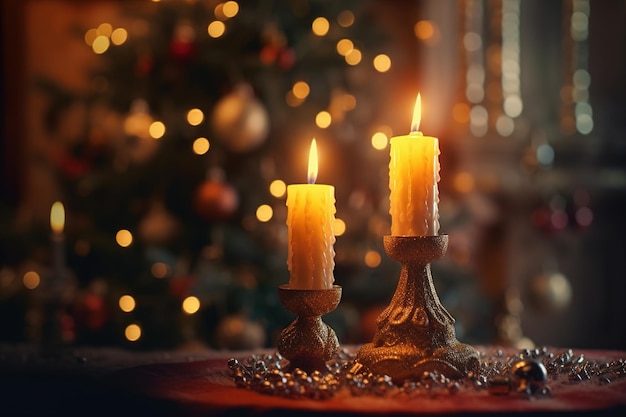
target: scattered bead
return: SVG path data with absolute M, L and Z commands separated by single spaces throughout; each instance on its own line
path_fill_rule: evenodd
M 288 361 L 278 353 L 270 355 L 255 355 L 239 360 L 233 358 L 227 361 L 227 365 L 236 386 L 265 394 L 293 398 L 328 399 L 342 392 L 354 396 L 400 396 L 414 397 L 446 394 L 452 395 L 465 391 L 486 391 L 493 395 L 509 395 L 516 393 L 528 398 L 550 397 L 552 391 L 547 381 L 571 383 L 594 383 L 605 385 L 626 376 L 626 359 L 619 359 L 608 362 L 589 360 L 582 355 L 574 355 L 573 350 L 556 351 L 543 347 L 534 349 L 524 349 L 508 357 L 501 349 L 490 351 L 478 351 L 481 363 L 478 373 L 470 372 L 464 377 L 458 380 L 451 379 L 437 371 L 426 372 L 418 378 L 395 384 L 388 375 L 374 375 L 356 360 L 356 355 L 344 348 L 337 353 L 325 368 L 308 373 L 298 368 L 288 371 Z

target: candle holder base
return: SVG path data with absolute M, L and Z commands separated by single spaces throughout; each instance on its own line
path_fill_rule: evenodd
M 292 289 L 287 285 L 280 285 L 279 290 L 279 299 L 285 308 L 298 316 L 290 325 L 282 330 L 278 342 L 278 352 L 289 360 L 289 367 L 293 369 L 299 368 L 308 372 L 325 368 L 326 363 L 339 350 L 339 342 L 333 329 L 327 324 L 322 321 L 321 316 L 335 309 L 339 304 L 342 293 L 342 287 L 336 285 L 329 289 Z
M 372 342 L 362 346 L 357 354 L 357 360 L 373 373 L 390 376 L 395 382 L 407 379 L 418 379 L 426 373 L 437 371 L 449 378 L 456 379 L 466 376 L 470 372 L 477 372 L 479 368 L 479 354 L 473 347 L 459 342 L 456 338 L 454 327 L 455 320 L 441 304 L 434 287 L 430 267 L 430 263 L 442 257 L 447 249 L 448 235 L 435 236 L 384 236 L 384 251 L 393 259 L 399 261 L 402 265 L 399 282 L 389 305 L 377 318 L 377 330 Z

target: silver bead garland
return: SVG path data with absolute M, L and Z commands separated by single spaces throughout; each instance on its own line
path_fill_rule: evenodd
M 426 372 L 418 379 L 405 381 L 401 384 L 394 383 L 389 376 L 369 373 L 356 359 L 356 355 L 343 348 L 326 364 L 326 369 L 308 373 L 298 368 L 289 371 L 288 362 L 280 353 L 252 355 L 242 360 L 231 358 L 228 362 L 228 367 L 237 387 L 253 390 L 265 394 L 296 399 L 305 398 L 322 400 L 340 395 L 394 397 L 398 396 L 413 397 L 424 395 L 452 395 L 464 391 L 486 391 L 492 395 L 519 395 L 526 398 L 551 397 L 550 383 L 585 383 L 608 384 L 612 381 L 626 376 L 626 359 L 618 359 L 607 362 L 586 359 L 583 354 L 576 355 L 571 349 L 557 352 L 544 347 L 535 349 L 525 349 L 507 357 L 502 350 L 479 351 L 481 362 L 480 371 L 476 374 L 470 373 L 457 381 L 437 372 Z

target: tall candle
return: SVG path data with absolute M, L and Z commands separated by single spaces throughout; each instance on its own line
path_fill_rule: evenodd
M 62 279 L 63 271 L 65 267 L 65 255 L 64 251 L 65 239 L 63 234 L 65 222 L 65 210 L 63 204 L 57 200 L 52 206 L 50 213 L 50 224 L 52 232 L 53 270 L 58 280 Z
M 335 219 L 335 204 L 334 187 L 330 185 L 316 184 L 318 168 L 318 159 L 316 142 L 313 138 L 309 154 L 308 175 L 308 184 L 292 184 L 287 187 L 287 194 L 288 258 L 287 263 L 290 274 L 289 287 L 293 289 L 325 289 L 332 288 L 334 281 L 334 248 L 335 238 L 332 227 Z
M 423 135 L 419 130 L 421 115 L 421 95 L 418 94 L 414 109 L 411 131 L 408 135 L 392 137 L 390 143 L 389 185 L 390 193 L 391 234 L 397 236 L 418 236 L 437 235 L 439 230 L 439 214 L 438 209 L 439 197 L 438 186 L 440 165 L 438 158 L 439 152 L 438 138 Z

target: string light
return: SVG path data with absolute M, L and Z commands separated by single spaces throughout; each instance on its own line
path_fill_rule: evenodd
M 341 12 L 340 12 L 337 18 L 337 21 L 340 26 L 345 28 L 349 27 L 353 25 L 355 20 L 354 14 L 350 11 L 349 10 L 345 10 Z
M 164 278 L 169 274 L 170 270 L 168 265 L 162 262 L 155 262 L 151 267 L 151 272 L 154 277 L 159 279 Z
M 272 196 L 279 198 L 284 196 L 286 192 L 286 183 L 283 181 L 278 179 L 273 181 L 272 181 L 269 187 L 269 190 Z
M 346 224 L 343 220 L 339 218 L 335 218 L 332 226 L 333 232 L 335 236 L 340 236 L 344 234 L 346 229 Z
M 380 72 L 387 72 L 391 67 L 391 59 L 385 54 L 379 54 L 374 58 L 373 63 L 375 69 Z
M 118 245 L 122 247 L 126 247 L 130 246 L 133 240 L 133 236 L 132 236 L 131 232 L 125 229 L 120 229 L 116 234 L 116 241 Z
M 273 211 L 272 207 L 266 204 L 262 204 L 257 208 L 256 213 L 257 220 L 261 222 L 268 222 L 273 216 Z
M 225 28 L 225 24 L 221 21 L 217 20 L 210 23 L 207 28 L 207 31 L 210 37 L 214 38 L 218 38 L 222 36 L 225 32 L 226 26 Z
M 195 126 L 199 125 L 204 119 L 204 114 L 201 109 L 196 108 L 194 108 L 189 110 L 186 117 L 187 121 L 190 125 Z
M 329 30 L 330 26 L 329 22 L 326 18 L 322 17 L 318 17 L 313 21 L 312 26 L 312 30 L 315 35 L 319 36 L 323 36 L 327 34 Z
M 154 139 L 159 139 L 163 137 L 165 133 L 166 129 L 164 123 L 160 121 L 155 121 L 150 124 L 149 129 L 149 135 Z
M 332 121 L 332 118 L 329 112 L 325 111 L 321 111 L 316 115 L 315 122 L 317 126 L 321 128 L 325 128 L 329 127 Z
M 142 332 L 141 328 L 139 325 L 135 324 L 129 324 L 125 329 L 124 335 L 128 341 L 134 342 L 140 339 Z
M 196 139 L 195 139 L 192 145 L 193 152 L 198 155 L 203 155 L 207 153 L 210 148 L 210 142 L 204 137 L 200 137 Z
M 362 58 L 362 54 L 360 50 L 353 48 L 345 55 L 345 59 L 346 63 L 352 66 L 354 66 L 360 63 Z
M 41 280 L 40 276 L 37 272 L 33 271 L 27 271 L 23 276 L 23 284 L 26 288 L 31 290 L 37 288 L 40 284 Z
M 135 300 L 132 296 L 128 295 L 124 295 L 119 298 L 118 303 L 119 306 L 122 311 L 127 313 L 131 312 L 135 309 L 136 305 L 136 301 Z
M 199 311 L 200 307 L 201 306 L 200 301 L 197 297 L 193 296 L 188 296 L 183 300 L 182 305 L 182 311 L 189 315 L 194 314 L 198 311 Z

